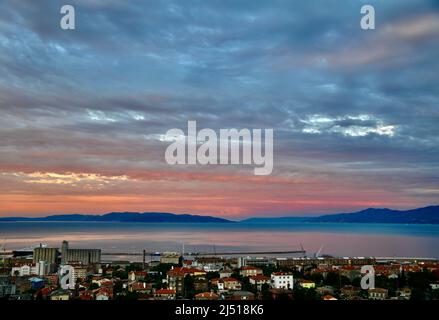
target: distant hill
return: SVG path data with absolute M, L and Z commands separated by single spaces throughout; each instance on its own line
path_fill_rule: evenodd
M 407 224 L 439 224 L 439 206 L 429 206 L 427 207 L 409 210 L 395 210 L 384 208 L 371 208 L 356 212 L 350 213 L 328 214 L 315 217 L 290 217 L 268 218 L 251 218 L 241 221 L 245 223 L 276 223 L 299 222 L 311 222 L 344 223 L 384 223 Z
M 315 217 L 286 217 L 270 218 L 266 217 L 258 218 L 250 218 L 239 222 L 242 223 L 255 223 L 266 224 L 273 223 L 310 222 L 333 223 L 384 223 L 407 224 L 439 224 L 439 206 L 430 206 L 428 207 L 402 211 L 383 208 L 371 208 L 356 212 L 323 215 Z M 45 217 L 18 217 L 0 218 L 0 222 L 5 221 L 41 221 L 78 222 L 82 221 L 99 222 L 140 222 L 159 223 L 163 222 L 170 223 L 232 223 L 233 221 L 217 217 L 182 214 L 147 212 L 143 213 L 129 212 L 114 212 L 101 215 L 69 214 L 65 215 L 53 215 Z
M 163 213 L 149 212 L 142 213 L 130 212 L 113 212 L 102 215 L 89 215 L 77 214 L 57 215 L 53 215 L 45 217 L 16 217 L 0 218 L 0 222 L 3 221 L 48 221 L 71 222 L 79 222 L 83 221 L 98 222 L 143 222 L 158 223 L 162 222 L 173 223 L 228 223 L 232 221 L 226 219 L 209 216 L 204 216 L 184 214 Z
M 326 215 L 309 219 L 314 222 L 335 222 L 358 223 L 391 223 L 414 224 L 439 224 L 439 206 L 431 206 L 427 207 L 403 211 L 384 208 L 378 209 L 371 208 L 357 212 Z

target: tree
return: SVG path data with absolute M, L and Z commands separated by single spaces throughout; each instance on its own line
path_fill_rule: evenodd
M 99 288 L 99 285 L 96 283 L 91 283 L 88 289 L 90 290 L 94 290 Z
M 265 300 L 271 300 L 272 297 L 270 292 L 270 288 L 268 284 L 264 283 L 261 287 L 261 291 L 262 299 Z
M 186 275 L 184 279 L 184 297 L 188 299 L 193 299 L 195 295 L 194 280 L 194 278 L 190 275 Z

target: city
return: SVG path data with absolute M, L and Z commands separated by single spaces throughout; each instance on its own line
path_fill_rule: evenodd
M 119 261 L 103 261 L 101 249 L 88 249 L 70 248 L 68 241 L 63 241 L 60 249 L 40 245 L 28 251 L 3 252 L 0 273 L 0 300 L 208 300 L 394 300 L 439 300 L 439 260 L 424 258 L 333 257 L 317 253 L 312 257 L 307 257 L 304 250 L 301 257 L 269 256 L 252 256 L 241 253 L 237 256 L 216 254 L 205 255 L 180 252 L 143 252 L 143 262 Z M 367 290 L 362 289 L 360 284 L 362 276 L 361 266 L 373 266 L 375 287 Z

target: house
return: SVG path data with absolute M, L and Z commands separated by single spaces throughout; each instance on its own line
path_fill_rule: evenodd
M 373 289 L 369 289 L 368 291 L 368 295 L 369 299 L 376 300 L 383 300 L 387 299 L 388 295 L 388 291 L 387 289 L 379 288 L 375 288 Z
M 361 268 L 360 266 L 346 265 L 344 266 L 342 266 L 339 270 L 341 276 L 345 276 L 346 277 L 350 280 L 352 281 L 353 280 L 356 278 L 361 277 Z
M 129 283 L 128 286 L 128 291 L 131 292 L 139 292 L 148 293 L 152 291 L 152 283 L 148 283 L 136 281 L 135 282 Z
M 411 296 L 411 289 L 406 287 L 399 290 L 397 290 L 396 294 L 398 299 L 403 300 L 410 300 Z
M 184 267 L 191 268 L 189 267 L 194 267 L 195 265 L 194 266 L 194 261 L 192 260 L 183 260 L 182 265 Z
M 50 294 L 50 300 L 54 300 L 59 301 L 69 300 L 70 298 L 70 293 L 68 290 L 60 289 L 58 290 L 52 291 Z
M 293 292 L 292 290 L 277 288 L 273 288 L 269 290 L 271 297 L 274 300 L 281 300 L 285 299 L 292 300 L 293 298 Z
M 184 279 L 187 275 L 194 276 L 206 276 L 206 272 L 205 271 L 194 268 L 178 267 L 172 269 L 167 272 L 167 276 L 168 288 L 176 291 L 176 294 L 182 294 L 184 290 Z
M 135 281 L 144 280 L 148 275 L 149 274 L 145 271 L 131 271 L 128 275 L 128 279 L 131 281 Z
M 35 265 L 30 265 L 24 264 L 24 265 L 13 267 L 12 266 L 11 272 L 11 276 L 18 276 L 22 277 L 25 276 L 36 275 L 38 274 Z
M 81 300 L 87 301 L 94 300 L 94 292 L 91 290 L 80 290 L 78 294 L 78 299 Z
M 195 300 L 217 300 L 219 299 L 219 295 L 213 292 L 203 292 L 195 295 Z
M 171 289 L 158 289 L 160 290 L 156 290 L 154 294 L 155 299 L 160 300 L 171 300 L 175 299 L 176 295 L 176 291 Z
M 308 289 L 312 289 L 316 287 L 316 285 L 314 281 L 304 279 L 300 279 L 302 280 L 299 280 L 299 285 L 303 288 Z
M 324 295 L 322 298 L 322 300 L 326 301 L 331 300 L 338 300 L 338 299 L 331 295 Z
M 396 264 L 391 264 L 393 265 L 375 265 L 374 267 L 374 271 L 376 276 L 385 276 L 389 278 L 398 278 L 398 277 L 400 273 L 401 266 Z
M 0 298 L 2 298 L 6 296 L 15 295 L 16 293 L 16 286 L 15 284 L 11 282 L 11 280 L 8 276 L 4 275 L 0 275 Z
M 80 294 L 78 298 L 79 300 L 86 301 L 90 301 L 94 300 L 93 297 L 93 295 L 89 294 Z
M 87 266 L 80 264 L 71 264 L 71 265 L 73 268 L 73 275 L 75 283 L 79 280 L 77 279 L 81 280 L 86 278 L 88 274 L 88 270 Z
M 340 291 L 341 291 L 341 295 L 344 299 L 349 300 L 355 299 L 355 298 L 359 297 L 360 293 L 360 288 L 349 285 L 348 286 L 344 286 Z
M 242 277 L 247 277 L 259 275 L 262 275 L 263 273 L 261 269 L 257 267 L 253 266 L 244 266 L 242 267 L 241 267 L 239 272 Z
M 109 300 L 113 298 L 113 290 L 105 287 L 103 287 L 96 290 L 95 291 L 95 300 L 101 301 L 104 300 Z
M 271 278 L 267 276 L 261 275 L 255 275 L 257 276 L 253 276 L 249 277 L 249 281 L 252 285 L 256 286 L 257 290 L 261 290 L 263 284 L 270 284 L 271 282 Z
M 233 273 L 233 271 L 229 269 L 223 269 L 219 271 L 220 278 L 222 278 L 231 277 Z
M 331 286 L 324 286 L 316 288 L 316 292 L 321 295 L 323 296 L 326 295 L 333 295 L 334 293 L 334 288 Z
M 231 294 L 226 297 L 226 300 L 255 300 L 255 296 L 252 292 L 246 291 L 233 291 Z
M 196 259 L 193 266 L 195 266 L 198 268 L 202 269 L 207 272 L 218 272 L 222 269 L 224 268 L 224 259 L 217 257 L 201 257 Z
M 218 290 L 221 292 L 233 290 L 241 290 L 241 284 L 237 279 L 230 277 L 226 277 L 228 278 L 216 278 L 211 280 L 212 285 L 217 286 Z
M 178 265 L 182 262 L 182 258 L 181 254 L 174 252 L 165 252 L 160 258 L 160 263 L 163 264 L 171 264 Z
M 203 291 L 207 291 L 209 288 L 209 282 L 207 278 L 203 276 L 196 276 L 194 279 L 194 290 L 197 292 Z
M 293 275 L 292 273 L 282 272 L 276 272 L 271 274 L 271 284 L 273 288 L 278 289 L 293 289 L 294 285 L 294 280 Z
M 111 279 L 100 277 L 93 277 L 91 283 L 93 284 L 97 284 L 99 287 L 104 286 L 108 287 L 113 285 L 113 281 Z

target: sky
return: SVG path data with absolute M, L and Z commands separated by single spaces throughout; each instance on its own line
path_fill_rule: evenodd
M 216 0 L 155 1 L 69 0 L 76 12 L 76 30 L 61 30 L 60 25 L 62 1 L 2 0 L 0 6 L 0 216 L 36 216 L 67 213 L 103 213 L 113 211 L 153 211 L 213 215 L 232 218 L 251 216 L 298 216 L 337 212 L 349 212 L 370 207 L 404 209 L 439 204 L 439 1 L 427 0 L 312 0 L 308 1 Z M 165 135 L 170 128 L 186 130 L 188 120 L 196 120 L 199 128 L 274 129 L 274 169 L 270 176 L 255 176 L 251 165 L 168 165 L 165 160 L 165 151 L 169 144 Z M 360 29 L 361 7 L 364 3 L 373 5 L 376 12 L 376 30 Z

